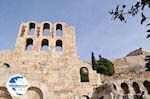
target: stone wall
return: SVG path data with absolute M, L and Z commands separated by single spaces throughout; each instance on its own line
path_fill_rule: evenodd
M 76 48 L 75 29 L 74 27 L 62 22 L 57 22 L 53 24 L 47 21 L 40 23 L 36 23 L 34 20 L 29 22 L 21 24 L 16 42 L 16 47 L 14 50 L 6 51 L 0 51 L 0 76 L 1 74 L 0 81 L 0 99 L 119 99 L 124 97 L 124 99 L 133 99 L 134 97 L 138 97 L 142 96 L 145 99 L 150 99 L 150 81 L 149 77 L 150 73 L 142 71 L 134 72 L 120 72 L 128 68 L 136 66 L 140 66 L 144 67 L 145 61 L 144 62 L 145 55 L 140 55 L 134 56 L 130 56 L 118 59 L 111 61 L 116 65 L 115 69 L 117 72 L 112 76 L 107 76 L 101 75 L 97 73 L 92 69 L 90 64 L 85 62 L 81 61 L 79 57 L 76 53 Z M 6 84 L 9 77 L 16 74 L 24 75 L 28 81 L 30 85 L 25 95 L 21 97 L 14 97 L 7 91 Z M 83 67 L 88 75 L 88 80 L 84 82 L 81 79 L 81 70 Z M 57 35 L 57 31 L 58 29 L 61 35 Z M 46 30 L 49 33 L 45 33 Z M 59 50 L 56 50 L 58 46 Z
M 145 55 L 139 55 L 137 56 L 131 56 L 115 59 L 111 60 L 114 64 L 115 68 L 115 72 L 117 73 L 121 73 L 122 71 L 122 73 L 126 72 L 130 72 L 131 71 L 137 67 L 137 69 L 141 69 L 141 71 L 145 69 L 145 62 L 146 64 L 145 59 Z
M 97 71 L 93 71 L 90 65 L 80 60 L 80 59 L 76 54 L 76 47 L 75 34 L 74 27 L 71 26 L 60 22 L 53 24 L 49 22 L 38 23 L 34 22 L 29 22 L 27 23 L 23 23 L 21 24 L 16 43 L 16 47 L 14 50 L 10 51 L 1 51 L 0 54 L 0 75 L 2 75 L 2 77 L 0 77 L 0 89 L 4 95 L 5 96 L 0 96 L 1 97 L 8 99 L 80 99 L 84 97 L 92 97 L 93 93 L 93 88 L 97 88 L 96 87 L 101 85 L 101 82 L 100 75 L 95 72 Z M 16 74 L 20 74 L 27 78 L 28 82 L 29 82 L 30 86 L 27 93 L 22 97 L 16 97 L 12 96 L 8 93 L 6 89 L 6 84 L 9 77 Z M 81 79 L 80 70 L 82 67 L 86 68 L 88 70 L 89 80 L 88 82 L 81 82 Z M 45 28 L 52 30 L 51 31 L 48 36 L 44 36 L 43 33 L 43 28 Z M 62 31 L 62 35 L 60 36 L 56 36 L 56 32 L 57 28 Z M 29 32 L 31 28 L 35 28 L 34 35 L 30 35 Z M 48 46 L 48 50 L 44 51 L 40 49 L 44 45 Z M 57 52 L 56 49 L 57 46 L 62 47 L 62 50 Z M 29 50 L 26 48 L 30 45 L 33 47 Z M 57 40 L 61 40 L 62 43 L 57 44 Z M 43 39 L 47 40 L 43 44 Z M 44 24 L 48 24 L 45 27 L 44 26 Z M 59 28 L 57 26 L 59 23 Z M 6 91 L 3 91 L 4 88 Z
M 109 94 L 112 93 L 111 97 L 115 97 L 111 99 L 119 99 L 123 97 L 129 97 L 126 99 L 149 99 L 150 97 L 150 77 L 149 79 L 150 72 L 145 72 L 133 73 L 129 72 L 131 73 L 121 74 L 123 73 L 117 73 L 112 76 L 109 76 L 101 75 L 101 80 L 102 78 L 103 85 L 108 84 L 112 85 L 113 89 L 109 90 L 108 92 Z M 104 93 L 100 96 L 105 96 L 108 94 Z M 136 97 L 144 97 L 142 98 L 134 98 Z M 106 90 L 107 88 L 105 87 L 104 89 Z M 138 90 L 140 91 L 137 91 Z

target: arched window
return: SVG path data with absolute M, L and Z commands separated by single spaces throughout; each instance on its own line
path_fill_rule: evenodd
M 82 98 L 83 99 L 90 99 L 87 95 L 83 95 Z
M 30 35 L 34 35 L 35 31 L 35 23 L 30 23 L 29 26 L 29 33 Z
M 44 23 L 43 28 L 43 35 L 45 35 L 45 36 L 50 34 L 50 24 L 48 23 Z
M 124 94 L 128 94 L 129 92 L 129 88 L 127 84 L 125 83 L 121 83 L 121 87 L 124 91 Z
M 49 49 L 49 41 L 47 39 L 43 39 L 42 41 L 41 48 L 42 51 L 48 51 Z
M 56 52 L 58 52 L 62 51 L 62 41 L 61 40 L 57 40 L 56 43 Z
M 43 92 L 41 91 L 42 90 L 36 87 L 30 86 L 32 87 L 29 87 L 25 95 L 22 96 L 22 99 L 43 99 Z
M 146 81 L 143 82 L 144 87 L 147 89 L 149 95 L 150 93 L 150 82 L 146 80 Z
M 143 99 L 142 93 L 140 96 L 138 93 L 141 93 L 140 88 L 138 84 L 139 83 L 133 82 L 133 84 L 132 85 L 136 94 L 134 95 L 134 99 Z
M 8 91 L 6 87 L 0 87 L 0 99 L 12 99 L 12 98 Z
M 82 67 L 80 70 L 80 76 L 81 82 L 89 82 L 89 73 L 87 68 L 86 67 Z
M 136 94 L 139 93 L 141 93 L 138 83 L 134 82 L 133 83 L 132 85 Z
M 129 88 L 127 84 L 125 83 L 121 83 L 121 88 L 122 88 L 124 92 L 123 99 L 129 99 L 128 92 L 129 94 Z
M 9 68 L 11 66 L 7 63 L 3 63 L 3 65 Z
M 61 24 L 57 24 L 56 27 L 56 36 L 62 36 L 62 25 Z
M 26 49 L 27 51 L 31 51 L 33 48 L 33 39 L 32 38 L 28 38 L 26 41 Z

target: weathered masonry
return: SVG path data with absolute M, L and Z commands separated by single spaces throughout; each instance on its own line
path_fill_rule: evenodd
M 21 24 L 19 30 L 18 35 L 16 41 L 16 46 L 14 50 L 5 51 L 0 51 L 0 99 L 150 99 L 150 80 L 149 78 L 150 72 L 146 72 L 144 69 L 145 60 L 145 55 L 150 55 L 150 52 L 144 51 L 140 48 L 139 50 L 134 51 L 130 53 L 125 57 L 111 61 L 115 64 L 116 73 L 112 76 L 101 75 L 91 68 L 92 67 L 89 63 L 81 61 L 79 57 L 76 52 L 76 44 L 75 31 L 74 27 L 62 22 L 57 22 L 53 24 L 47 21 L 40 23 L 33 21 L 29 21 L 31 22 Z M 20 97 L 15 97 L 10 94 L 6 88 L 6 84 L 9 77 L 16 74 L 19 74 L 25 77 L 28 81 L 30 85 L 25 95 Z
M 37 23 L 33 21 L 29 21 L 31 22 L 21 24 L 16 42 L 16 47 L 14 50 L 6 51 L 0 51 L 0 76 L 1 74 L 0 81 L 0 99 L 83 99 L 88 99 L 93 97 L 94 89 L 95 88 L 101 85 L 100 75 L 93 71 L 90 65 L 80 60 L 76 53 L 76 46 L 75 31 L 74 27 L 62 22 L 58 22 L 54 24 L 50 22 L 46 21 L 42 23 Z M 17 97 L 11 96 L 7 90 L 6 85 L 7 81 L 9 77 L 16 74 L 20 74 L 27 78 L 30 85 L 29 89 L 25 95 L 21 97 Z M 83 73 L 87 74 L 86 75 L 86 79 L 80 75 Z

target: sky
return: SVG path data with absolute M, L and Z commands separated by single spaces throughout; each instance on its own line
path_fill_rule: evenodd
M 113 59 L 125 56 L 129 52 L 141 47 L 146 49 L 150 49 L 150 40 L 146 38 L 146 29 L 145 25 L 141 25 L 139 20 L 138 15 L 134 17 L 128 17 L 127 23 L 123 23 L 119 21 L 115 21 L 111 20 L 111 16 L 108 12 L 116 7 L 116 5 L 125 3 L 131 5 L 131 3 L 138 0 L 81 0 L 0 0 L 0 50 L 11 50 L 15 48 L 16 37 L 19 30 L 19 25 L 23 22 L 27 22 L 32 20 L 38 22 L 49 21 L 53 23 L 60 21 L 64 22 L 70 25 L 75 26 L 76 31 L 77 53 L 81 59 L 86 61 L 90 60 L 91 56 L 91 52 L 94 52 L 96 57 L 100 54 L 101 56 L 109 59 Z

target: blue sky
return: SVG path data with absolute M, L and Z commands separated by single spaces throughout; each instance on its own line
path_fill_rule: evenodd
M 1 44 L 0 46 L 0 50 L 10 50 L 14 49 L 17 35 L 20 23 L 23 22 L 27 22 L 33 20 L 38 22 L 47 21 L 55 22 L 60 21 L 65 22 L 71 25 L 75 26 L 76 30 L 77 46 L 77 51 L 79 56 L 84 60 L 90 60 L 92 50 L 96 54 L 100 54 L 104 57 L 111 59 L 121 57 L 125 55 L 129 52 L 140 47 L 142 47 L 146 49 L 150 49 L 150 40 L 146 39 L 146 29 L 144 25 L 140 25 L 140 20 L 137 19 L 139 18 L 132 18 L 132 17 L 128 20 L 126 24 L 116 21 L 111 20 L 111 16 L 109 15 L 108 11 L 112 9 L 118 4 L 126 3 L 130 4 L 132 0 L 0 0 L 0 40 Z

